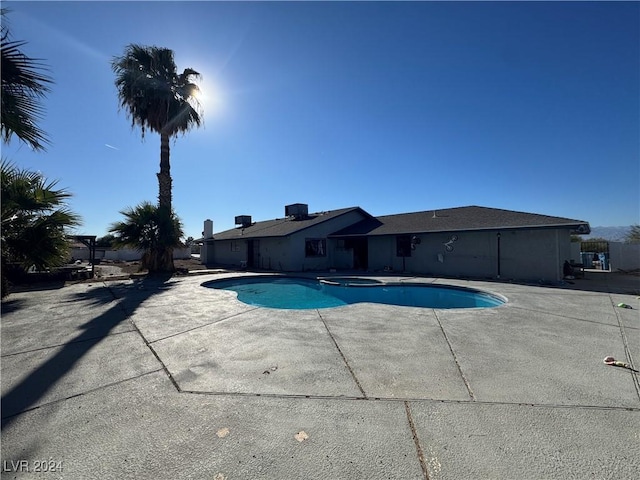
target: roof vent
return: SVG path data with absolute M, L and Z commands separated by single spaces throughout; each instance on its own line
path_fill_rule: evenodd
M 296 204 L 286 205 L 285 208 L 285 217 L 292 217 L 296 220 L 300 220 L 308 217 L 308 204 L 296 203 Z
M 235 219 L 235 225 L 240 225 L 244 228 L 252 225 L 252 220 L 251 216 L 247 215 L 242 215 L 240 216 L 236 216 Z

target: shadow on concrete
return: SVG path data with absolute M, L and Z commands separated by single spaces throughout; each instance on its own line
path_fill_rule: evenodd
M 23 307 L 25 303 L 23 299 L 11 299 L 7 300 L 3 300 L 1 304 L 1 309 L 0 313 L 3 315 L 16 311 Z
M 165 292 L 171 288 L 170 275 L 165 276 L 149 276 L 126 286 L 122 285 L 88 290 L 87 292 L 74 295 L 76 301 L 88 301 L 94 305 L 106 304 L 118 300 L 114 306 L 82 325 L 82 332 L 63 346 L 56 354 L 34 370 L 27 377 L 1 397 L 2 428 L 8 426 L 18 414 L 30 409 L 37 404 L 38 400 L 72 369 L 83 356 L 110 334 L 115 327 L 124 321 L 143 303 L 159 293 Z M 3 302 L 3 314 L 6 303 L 8 308 L 18 308 L 19 304 L 12 307 L 10 302 Z
M 560 286 L 560 288 L 566 289 L 628 295 L 640 295 L 640 276 L 626 273 L 602 271 L 586 271 L 583 277 L 570 280 L 566 280 Z
M 630 295 L 640 295 L 640 276 L 632 274 L 618 272 L 598 271 L 586 271 L 583 277 L 570 280 L 564 280 L 560 282 L 527 282 L 505 279 L 502 280 L 489 278 L 459 277 L 454 277 L 438 276 L 437 278 L 446 280 L 448 278 L 460 280 L 479 281 L 489 282 L 499 284 L 511 284 L 535 287 L 547 287 L 570 290 L 589 291 L 593 292 Z
M 31 291 L 35 291 L 56 290 L 62 289 L 65 285 L 65 280 L 57 280 L 55 281 L 37 281 L 24 283 L 20 283 L 12 284 L 9 289 L 9 293 L 19 293 Z

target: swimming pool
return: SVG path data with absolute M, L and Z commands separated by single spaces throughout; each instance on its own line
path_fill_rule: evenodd
M 355 278 L 335 278 L 313 279 L 294 277 L 263 277 L 257 276 L 217 280 L 206 282 L 202 285 L 211 288 L 233 291 L 237 293 L 238 300 L 250 305 L 281 309 L 310 309 L 335 307 L 363 302 L 380 303 L 393 305 L 443 309 L 458 308 L 483 308 L 499 306 L 505 303 L 505 299 L 493 294 L 463 287 L 447 286 L 435 286 L 430 284 L 410 283 L 385 283 L 375 280 Z

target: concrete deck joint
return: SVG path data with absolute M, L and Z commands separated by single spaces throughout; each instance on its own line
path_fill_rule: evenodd
M 3 422 L 8 419 L 51 405 L 60 403 L 75 398 L 80 397 L 114 386 L 139 379 L 151 374 L 153 374 L 162 371 L 162 369 L 155 369 L 157 370 L 148 371 L 132 377 L 117 381 L 108 383 L 95 388 L 86 390 L 82 392 L 47 402 L 42 403 L 2 417 Z
M 455 364 L 462 379 L 464 383 L 468 393 L 472 401 L 476 400 L 472 389 L 459 363 L 457 356 L 449 339 L 439 318 L 436 310 L 434 308 L 432 311 L 450 351 L 454 360 Z
M 343 361 L 351 375 L 358 388 L 362 394 L 364 399 L 369 399 L 365 392 L 362 386 L 348 362 L 345 356 L 339 346 L 336 340 L 333 336 L 324 319 L 320 313 L 318 309 L 316 309 L 317 314 L 321 320 L 327 332 L 339 353 Z
M 616 318 L 620 332 L 624 350 L 627 362 L 633 369 L 637 369 L 634 363 L 632 354 L 629 345 L 628 339 L 625 328 L 624 323 L 619 312 L 615 302 L 610 293 L 609 294 L 609 298 L 611 302 Z M 640 401 L 640 380 L 637 374 L 632 373 L 632 377 L 635 389 Z
M 145 344 L 147 348 L 151 351 L 156 360 L 161 366 L 161 370 L 163 370 L 171 382 L 178 392 L 181 391 L 180 387 L 165 364 L 160 357 L 149 341 L 145 337 L 133 320 L 129 319 L 130 322 L 133 326 L 138 334 Z
M 583 410 L 614 411 L 640 412 L 640 407 L 567 404 L 552 404 L 499 401 L 464 400 L 408 397 L 371 397 L 339 395 L 297 394 L 275 393 L 240 392 L 208 391 L 188 390 L 182 389 L 178 392 L 182 394 L 236 397 L 258 397 L 263 398 L 313 400 L 348 401 L 365 401 L 366 403 L 387 402 L 395 403 L 400 402 L 410 402 L 416 404 L 421 403 L 469 405 L 486 406 L 511 406 L 537 408 Z
M 425 480 L 429 480 L 428 469 L 425 460 L 423 451 L 418 436 L 413 418 L 411 411 L 409 401 L 403 401 L 404 405 L 408 423 L 411 431 L 412 436 L 415 446 L 417 455 L 423 474 Z
M 115 293 L 105 281 L 101 282 L 103 287 L 107 289 L 107 290 L 111 295 L 114 300 L 118 300 L 119 299 L 116 295 Z
M 78 344 L 89 341 L 93 341 L 99 338 L 103 338 L 135 332 L 135 329 L 126 330 L 105 334 L 107 335 L 97 335 L 93 337 L 89 337 L 78 340 L 72 340 L 68 342 L 60 343 L 32 349 L 0 355 L 0 358 L 4 358 L 9 357 L 45 350 L 58 348 L 63 347 L 67 345 L 74 344 Z
M 250 309 L 244 311 L 233 314 L 226 317 L 191 328 L 156 339 L 148 342 L 150 344 L 155 343 L 161 341 L 184 334 L 195 330 L 210 326 L 210 325 L 217 324 L 242 315 L 256 310 L 261 307 L 258 307 Z
M 156 359 L 161 365 L 163 370 L 171 382 L 178 392 L 181 392 L 181 388 L 167 367 L 153 347 L 153 346 L 148 343 L 143 337 L 147 346 L 152 353 Z
M 546 312 L 546 314 L 550 316 L 555 317 L 576 321 L 588 323 L 597 325 L 601 325 L 605 327 L 615 328 L 616 326 L 614 324 L 592 320 L 581 318 L 575 316 L 565 315 L 553 312 Z M 517 306 L 511 305 L 510 307 L 514 309 L 519 310 L 535 313 L 538 311 L 531 308 L 525 308 L 521 306 Z

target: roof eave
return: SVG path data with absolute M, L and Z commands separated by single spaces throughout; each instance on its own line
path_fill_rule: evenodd
M 574 222 L 576 223 L 558 224 L 535 225 L 500 226 L 488 227 L 462 228 L 451 228 L 436 230 L 411 230 L 391 232 L 384 232 L 378 233 L 372 232 L 365 234 L 358 234 L 340 235 L 335 237 L 364 236 L 375 236 L 396 235 L 419 234 L 462 232 L 502 231 L 507 230 L 542 229 L 572 229 L 572 233 L 589 234 L 590 228 L 588 222 Z
M 214 234 L 214 239 L 223 241 L 226 240 L 252 239 L 263 238 L 285 238 L 303 231 L 309 228 L 314 227 L 327 221 L 335 219 L 354 211 L 358 211 L 366 217 L 374 218 L 360 207 L 351 207 L 346 209 L 341 213 L 321 220 L 309 225 L 304 226 L 300 228 L 284 234 L 260 234 L 260 232 L 251 233 L 247 234 L 241 233 L 234 237 L 228 237 L 216 239 Z M 229 232 L 232 230 L 227 230 L 226 232 L 220 232 L 223 233 Z M 231 229 L 234 230 L 238 230 L 241 228 Z M 289 220 L 283 219 L 284 222 Z

